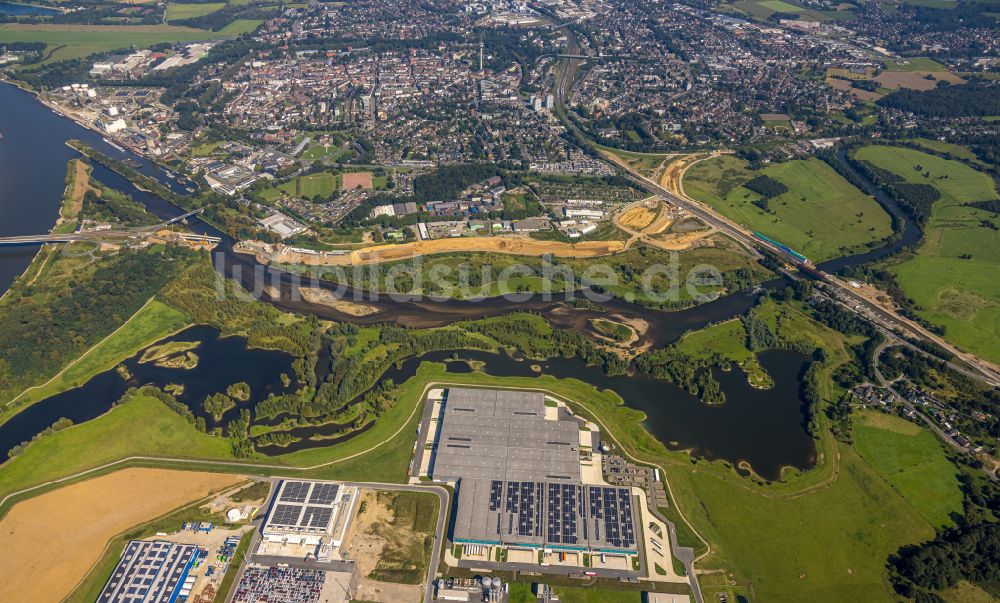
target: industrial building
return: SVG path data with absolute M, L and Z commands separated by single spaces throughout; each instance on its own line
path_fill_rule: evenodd
M 450 388 L 443 400 L 434 436 L 430 472 L 435 480 L 457 482 L 457 502 L 451 537 L 456 544 L 501 546 L 511 548 L 635 555 L 638 551 L 632 494 L 628 488 L 584 483 L 580 461 L 589 460 L 599 434 L 584 427 L 584 423 L 562 408 L 547 407 L 543 392 L 461 388 Z
M 198 546 L 162 541 L 133 541 L 128 542 L 122 557 L 98 598 L 97 603 L 172 603 L 180 597 L 186 597 L 194 580 L 188 580 L 188 574 L 198 555 Z
M 358 493 L 357 488 L 331 482 L 286 480 L 279 484 L 262 531 L 258 554 L 296 557 L 311 554 L 321 561 L 330 559 L 333 549 L 341 545 L 349 524 Z
M 547 421 L 544 397 L 540 392 L 452 388 L 448 392 L 431 473 L 436 479 L 450 481 L 466 478 L 498 478 L 511 481 L 580 481 L 580 425 L 578 421 Z

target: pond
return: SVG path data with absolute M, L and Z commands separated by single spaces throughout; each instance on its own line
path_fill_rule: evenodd
M 184 386 L 184 392 L 175 397 L 189 406 L 196 416 L 204 417 L 209 428 L 222 427 L 239 414 L 241 408 L 249 408 L 272 393 L 279 394 L 296 389 L 298 385 L 292 366 L 293 357 L 283 352 L 248 348 L 244 337 L 220 337 L 218 329 L 206 326 L 196 326 L 155 344 L 172 342 L 200 342 L 191 351 L 198 356 L 198 364 L 192 369 L 161 367 L 152 362 L 140 363 L 142 352 L 122 363 L 130 375 L 127 380 L 115 369 L 100 373 L 81 386 L 44 399 L 23 410 L 0 427 L 0 454 L 4 455 L 17 444 L 29 439 L 63 417 L 79 423 L 93 419 L 108 411 L 128 388 L 151 384 L 162 389 L 171 383 Z M 202 409 L 203 399 L 213 393 L 224 393 L 230 384 L 244 382 L 250 386 L 250 399 L 229 410 L 217 421 Z M 281 373 L 288 375 L 290 382 L 286 388 L 281 381 Z

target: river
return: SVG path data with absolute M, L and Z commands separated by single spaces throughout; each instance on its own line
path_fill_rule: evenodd
M 640 377 L 608 377 L 578 360 L 554 359 L 541 363 L 543 371 L 558 377 L 574 377 L 618 392 L 629 406 L 647 413 L 646 428 L 669 448 L 689 450 L 701 457 L 747 463 L 760 475 L 773 480 L 784 466 L 806 469 L 815 462 L 815 448 L 805 429 L 805 416 L 798 390 L 804 358 L 785 352 L 766 352 L 759 357 L 776 382 L 774 390 L 753 390 L 739 371 L 717 374 L 729 401 L 724 405 L 709 407 L 669 384 Z M 232 252 L 233 240 L 197 219 L 190 224 L 194 230 L 223 238 L 212 258 L 219 272 L 239 281 L 249 291 L 277 291 L 273 299 L 262 293 L 261 298 L 284 310 L 362 324 L 391 322 L 412 327 L 427 328 L 519 310 L 534 310 L 560 328 L 589 329 L 590 317 L 605 316 L 644 320 L 650 326 L 637 345 L 663 346 L 675 340 L 685 332 L 744 314 L 755 303 L 754 295 L 737 293 L 685 310 L 669 312 L 651 310 L 613 298 L 592 309 L 578 309 L 536 295 L 516 304 L 500 298 L 478 301 L 417 301 L 395 300 L 346 289 L 347 296 L 375 307 L 378 312 L 364 317 L 349 316 L 327 306 L 301 301 L 295 294 L 302 281 L 298 276 L 259 265 L 252 257 Z M 0 236 L 46 233 L 58 214 L 67 160 L 80 155 L 65 145 L 66 140 L 76 138 L 114 157 L 132 156 L 114 149 L 94 133 L 50 111 L 29 94 L 7 84 L 0 84 L 0 130 L 6 135 L 0 143 Z M 203 331 L 193 331 L 207 342 L 225 342 L 217 360 L 210 355 L 201 368 L 182 375 L 163 368 L 159 373 L 133 359 L 126 362 L 134 378 L 126 382 L 114 371 L 100 374 L 80 388 L 38 402 L 0 427 L 0 452 L 28 438 L 64 416 L 77 422 L 88 420 L 106 411 L 128 386 L 143 383 L 185 383 L 184 401 L 198 414 L 204 395 L 224 390 L 230 383 L 266 376 L 265 383 L 257 381 L 252 400 L 241 406 L 250 407 L 264 391 L 281 391 L 275 384 L 286 359 L 271 356 L 258 365 L 252 360 L 258 350 L 247 350 L 244 342 L 223 340 Z M 139 190 L 126 179 L 100 165 L 94 165 L 94 177 L 106 185 L 131 195 L 162 219 L 180 215 L 182 210 L 151 194 Z M 5 290 L 32 260 L 34 248 L 0 249 L 0 290 Z M 901 240 L 883 248 L 822 264 L 821 269 L 832 271 L 885 256 L 920 234 L 901 216 L 906 227 Z M 500 356 L 460 350 L 461 357 L 481 360 L 490 374 L 508 376 L 528 374 L 527 363 Z M 290 433 L 304 439 L 286 448 L 261 449 L 268 454 L 334 443 L 336 439 L 310 441 L 309 437 L 336 438 L 342 426 L 300 427 Z M 409 359 L 384 375 L 399 382 L 412 375 L 422 359 Z M 153 163 L 142 159 L 142 172 L 176 188 Z M 438 352 L 423 359 L 441 360 L 452 352 Z M 883 195 L 878 201 L 891 210 L 896 204 Z M 315 286 L 338 290 L 332 283 L 314 282 Z M 209 380 L 200 371 L 221 371 Z M 246 354 L 247 362 L 231 360 Z M 228 412 L 221 424 L 239 409 Z M 191 329 L 178 337 L 191 336 Z
M 4 2 L 0 2 L 0 14 L 4 14 L 16 16 L 19 15 L 54 15 L 62 12 L 58 9 L 37 5 Z
M 0 82 L 0 131 L 4 135 L 0 142 L 0 237 L 43 234 L 49 232 L 57 219 L 65 184 L 66 162 L 81 155 L 64 144 L 71 139 L 78 139 L 113 157 L 136 156 L 124 153 L 110 146 L 95 132 L 57 114 L 39 102 L 33 95 L 5 82 Z M 26 269 L 37 251 L 37 246 L 13 247 L 0 246 L 0 292 L 5 292 L 16 277 Z M 163 174 L 151 161 L 136 157 L 142 164 L 141 172 L 159 177 Z M 109 186 L 117 187 L 116 183 L 108 182 L 110 172 L 96 165 L 95 176 Z M 174 184 L 162 177 L 164 184 Z

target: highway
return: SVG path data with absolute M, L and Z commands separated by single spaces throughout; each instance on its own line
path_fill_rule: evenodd
M 35 245 L 53 243 L 61 243 L 115 239 L 134 239 L 147 236 L 159 230 L 203 211 L 203 209 L 197 209 L 155 225 L 135 228 L 95 230 L 80 231 L 62 234 L 53 233 L 4 237 L 0 237 L 0 246 Z M 205 241 L 219 243 L 222 239 L 213 236 L 177 233 L 178 237 L 188 240 Z
M 928 342 L 943 348 L 968 366 L 959 371 L 970 377 L 993 386 L 1000 386 L 1000 372 L 978 357 L 960 350 L 948 342 L 902 316 L 873 302 L 856 292 L 847 284 L 835 278 L 829 278 L 826 282 L 831 296 L 843 301 L 850 310 L 862 316 L 877 326 L 904 333 L 918 340 Z M 758 238 L 750 231 L 722 216 L 709 207 L 692 199 L 676 195 L 653 180 L 639 173 L 626 163 L 615 161 L 599 153 L 605 161 L 622 170 L 635 182 L 650 192 L 683 209 L 726 235 L 746 248 L 757 258 L 763 257 L 759 250 L 763 248 L 797 267 L 805 265 L 812 269 L 811 263 L 804 263 L 790 258 L 784 250 Z M 586 140 L 584 136 L 565 115 L 565 101 L 576 70 L 575 59 L 564 59 L 558 80 L 556 103 L 565 126 L 575 131 Z M 571 28 L 566 28 L 569 39 L 567 53 L 579 52 Z M 797 280 L 799 275 L 783 269 L 782 274 Z

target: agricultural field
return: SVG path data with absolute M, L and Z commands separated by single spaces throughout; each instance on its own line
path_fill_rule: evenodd
M 216 33 L 224 37 L 236 37 L 243 34 L 255 31 L 263 22 L 263 20 L 245 19 L 237 19 L 224 27 Z
M 144 47 L 160 43 L 189 42 L 232 37 L 239 34 L 238 28 L 230 29 L 240 21 L 236 21 L 219 32 L 213 32 L 195 28 L 166 25 L 132 25 L 126 26 L 92 25 L 0 24 L 0 42 L 42 42 L 47 44 L 45 63 L 51 63 L 129 47 Z
M 947 67 L 938 62 L 926 57 L 908 57 L 897 60 L 886 60 L 884 64 L 887 71 L 914 71 L 937 72 L 947 72 Z
M 806 8 L 784 0 L 739 0 L 725 6 L 758 19 L 766 19 L 775 13 L 798 14 L 801 19 L 812 21 L 848 20 L 854 17 L 854 12 L 850 10 L 819 10 Z
M 964 164 L 906 148 L 872 145 L 857 150 L 855 158 L 871 162 L 898 175 L 911 183 L 928 184 L 938 189 L 942 197 L 934 204 L 924 237 L 915 255 L 890 266 L 906 294 L 915 300 L 922 317 L 946 329 L 946 337 L 960 347 L 994 361 L 1000 361 L 1000 284 L 994 276 L 1000 272 L 1000 233 L 991 226 L 1000 224 L 1000 216 L 988 211 L 967 206 L 970 202 L 1000 199 L 994 184 L 989 176 Z
M 198 4 L 169 2 L 167 6 L 166 19 L 169 21 L 189 19 L 210 14 L 224 7 L 226 3 L 204 3 Z
M 17 504 L 0 521 L 0 542 L 8 553 L 0 557 L 0 573 L 6 577 L 0 588 L 0 599 L 8 601 L 59 600 L 68 595 L 100 558 L 108 541 L 123 531 L 167 513 L 184 504 L 197 500 L 241 481 L 240 477 L 229 474 L 203 473 L 145 468 L 130 468 L 59 488 Z
M 856 415 L 854 421 L 854 445 L 864 460 L 871 464 L 924 518 L 927 522 L 936 527 L 950 527 L 954 523 L 951 516 L 963 514 L 962 495 L 957 477 L 958 471 L 948 459 L 940 442 L 932 432 L 902 418 L 875 411 L 864 411 Z
M 817 262 L 841 256 L 883 239 L 891 234 L 891 219 L 876 201 L 850 184 L 825 163 L 818 159 L 798 160 L 772 165 L 756 171 L 749 169 L 747 162 L 732 156 L 721 156 L 695 163 L 684 175 L 684 189 L 692 198 L 710 205 L 731 219 L 787 245 Z M 742 186 L 761 174 L 767 176 L 785 185 L 788 191 L 767 200 L 768 212 L 753 203 L 762 199 L 761 195 Z

